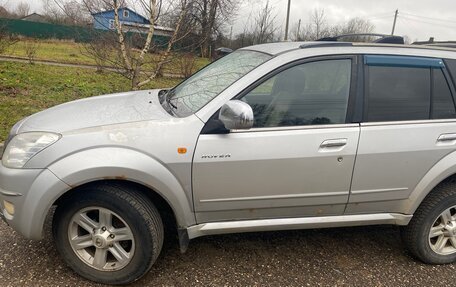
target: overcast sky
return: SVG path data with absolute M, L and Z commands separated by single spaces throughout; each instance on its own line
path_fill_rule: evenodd
M 456 40 L 456 0 L 374 0 L 292 0 L 290 26 L 294 27 L 301 18 L 304 25 L 309 20 L 311 11 L 317 8 L 325 10 L 326 20 L 330 23 L 338 23 L 346 21 L 354 17 L 359 17 L 370 20 L 375 26 L 377 33 L 391 33 L 395 9 L 399 9 L 399 15 L 395 34 L 408 36 L 413 40 L 426 40 L 433 36 L 438 40 Z M 240 32 L 261 6 L 265 6 L 266 0 L 248 0 L 242 2 L 238 15 L 232 23 L 234 33 Z M 289 0 L 269 0 L 277 14 L 277 18 L 284 30 L 287 4 Z M 33 12 L 41 12 L 41 0 L 21 0 L 30 4 Z M 13 9 L 20 0 L 6 0 L 8 8 Z

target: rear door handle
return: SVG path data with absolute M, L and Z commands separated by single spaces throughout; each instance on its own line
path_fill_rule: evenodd
M 438 139 L 436 140 L 439 142 L 445 142 L 456 141 L 456 133 L 450 133 L 448 134 L 444 134 L 440 135 Z
M 325 140 L 320 146 L 320 148 L 328 149 L 329 148 L 337 148 L 344 147 L 347 143 L 347 139 L 345 138 L 341 138 L 343 139 L 337 139 Z

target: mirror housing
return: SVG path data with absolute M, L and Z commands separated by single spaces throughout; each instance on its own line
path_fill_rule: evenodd
M 249 129 L 253 127 L 254 121 L 254 115 L 251 106 L 244 102 L 239 100 L 232 100 L 223 105 L 219 114 L 219 119 L 224 125 L 226 129 L 230 130 L 239 129 Z

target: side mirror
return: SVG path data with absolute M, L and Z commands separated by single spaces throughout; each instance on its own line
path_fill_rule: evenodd
M 224 124 L 225 128 L 229 130 L 238 129 L 249 129 L 253 127 L 254 121 L 254 116 L 252 108 L 246 103 L 242 101 L 238 100 L 232 100 L 222 106 L 219 115 L 219 120 Z

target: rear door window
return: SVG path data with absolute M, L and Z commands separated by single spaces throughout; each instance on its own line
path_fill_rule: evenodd
M 449 60 L 445 60 L 445 64 L 446 66 L 449 70 L 453 80 L 453 82 L 456 86 L 456 61 L 455 59 L 451 59 Z
M 455 106 L 452 93 L 447 80 L 442 70 L 434 70 L 433 85 L 432 110 L 432 119 L 439 119 L 456 118 L 456 113 Z
M 420 120 L 429 118 L 431 89 L 430 82 L 430 69 L 402 67 L 390 67 L 376 66 L 374 67 L 369 67 L 368 91 L 369 95 L 368 104 L 368 121 L 387 121 Z
M 366 89 L 367 97 L 366 120 L 372 122 L 420 120 L 452 118 L 456 116 L 455 106 L 449 83 L 442 69 L 445 67 L 442 60 L 431 58 L 392 56 L 378 56 L 370 55 L 365 57 L 366 69 Z

